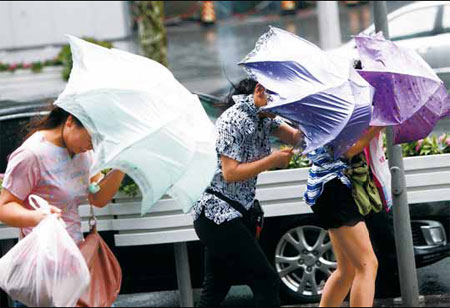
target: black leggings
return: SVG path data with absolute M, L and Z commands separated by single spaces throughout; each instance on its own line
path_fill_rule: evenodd
M 244 224 L 241 219 L 235 219 L 229 222 L 225 222 L 219 225 L 208 219 L 202 214 L 194 223 L 195 230 L 202 243 L 205 245 L 205 275 L 199 307 L 217 307 L 222 303 L 231 288 L 232 281 L 237 278 L 251 287 L 257 307 L 280 307 L 279 294 L 279 288 L 280 280 L 275 270 L 268 261 L 266 256 L 254 236 Z

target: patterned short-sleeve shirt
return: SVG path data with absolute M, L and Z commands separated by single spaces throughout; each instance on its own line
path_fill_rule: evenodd
M 258 110 L 254 103 L 253 95 L 245 96 L 234 96 L 236 104 L 228 109 L 216 122 L 217 135 L 216 150 L 218 158 L 216 172 L 209 188 L 222 194 L 230 199 L 238 202 L 243 205 L 246 209 L 250 209 L 253 205 L 255 196 L 257 177 L 244 181 L 227 183 L 223 178 L 221 155 L 225 156 L 235 160 L 241 163 L 250 163 L 261 159 L 271 154 L 271 147 L 269 137 L 282 123 L 281 119 L 259 118 L 258 114 Z M 215 196 L 205 192 L 194 206 L 192 212 L 195 221 L 204 209 L 206 217 L 218 224 L 243 216 L 231 207 L 228 203 L 220 199 Z

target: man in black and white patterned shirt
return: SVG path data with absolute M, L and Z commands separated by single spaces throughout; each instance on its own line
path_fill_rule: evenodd
M 257 177 L 256 176 L 240 182 L 227 182 L 223 176 L 221 155 L 223 155 L 242 163 L 256 161 L 268 156 L 272 153 L 269 138 L 275 130 L 279 128 L 282 123 L 281 119 L 276 119 L 266 118 L 260 119 L 258 115 L 258 110 L 254 103 L 253 95 L 240 95 L 233 97 L 237 103 L 230 108 L 218 119 L 216 124 L 218 135 L 216 146 L 216 150 L 218 154 L 218 162 L 216 172 L 212 182 L 209 188 L 222 194 L 233 200 L 242 204 L 247 210 L 251 208 L 254 202 Z M 206 217 L 218 224 L 243 216 L 226 202 L 211 194 L 205 192 L 194 208 L 195 212 L 194 217 L 195 221 L 204 209 Z
M 282 150 L 271 153 L 270 136 L 275 135 L 287 144 L 298 145 L 302 133 L 279 120 L 269 117 L 258 110 L 267 104 L 266 90 L 254 80 L 245 79 L 236 88 L 232 98 L 235 103 L 216 121 L 217 137 L 216 149 L 218 156 L 217 170 L 210 186 L 193 208 L 194 226 L 198 236 L 205 246 L 205 278 L 202 295 L 199 305 L 203 307 L 220 305 L 231 287 L 231 280 L 235 280 L 237 275 L 252 288 L 257 306 L 279 306 L 278 288 L 279 280 L 277 273 L 270 264 L 255 237 L 255 232 L 243 221 L 241 213 L 229 203 L 237 203 L 248 211 L 254 207 L 257 176 L 262 172 L 270 169 L 286 167 L 293 155 L 292 150 Z

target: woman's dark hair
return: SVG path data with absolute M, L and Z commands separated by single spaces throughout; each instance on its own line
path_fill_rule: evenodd
M 234 101 L 232 97 L 236 95 L 249 95 L 253 94 L 258 83 L 258 82 L 250 78 L 247 78 L 242 80 L 236 85 L 232 84 L 232 89 L 231 87 L 230 92 L 226 99 L 226 103 L 230 106 L 234 105 Z
M 30 123 L 26 129 L 28 133 L 27 134 L 25 139 L 29 137 L 36 132 L 40 130 L 52 129 L 58 127 L 66 122 L 66 121 L 71 114 L 59 107 L 52 106 L 49 114 L 43 118 L 38 118 L 32 119 Z M 72 115 L 74 121 L 77 126 L 81 128 L 83 127 L 82 123 L 78 119 Z

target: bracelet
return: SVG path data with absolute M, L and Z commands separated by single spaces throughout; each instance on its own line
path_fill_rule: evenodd
M 97 183 L 91 183 L 89 186 L 89 191 L 91 194 L 95 194 L 100 191 L 101 188 L 100 187 Z
M 95 194 L 101 190 L 99 184 L 105 177 L 105 175 L 104 174 L 100 174 L 102 175 L 100 179 L 96 182 L 89 184 L 89 188 L 88 186 L 89 191 L 91 194 Z

